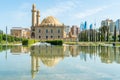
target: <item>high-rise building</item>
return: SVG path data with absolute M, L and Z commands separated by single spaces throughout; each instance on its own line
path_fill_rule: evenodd
M 106 26 L 110 26 L 110 22 L 111 24 L 113 22 L 113 20 L 107 19 L 105 21 L 104 19 L 101 23 L 101 27 Z
M 80 30 L 83 31 L 84 29 L 84 24 L 82 22 L 80 25 Z
M 90 29 L 93 29 L 93 25 L 91 23 L 90 25 Z
M 119 19 L 115 22 L 117 34 L 118 32 L 120 35 L 120 19 Z
M 87 28 L 87 21 L 85 21 L 84 26 L 84 30 L 88 29 Z
M 115 23 L 116 22 L 111 22 L 110 25 L 110 33 L 114 34 L 112 33 L 114 33 Z
M 110 34 L 111 32 L 113 35 L 115 24 L 113 21 L 114 20 L 106 19 L 105 21 L 104 19 L 101 23 L 101 27 L 105 26 L 109 27 Z

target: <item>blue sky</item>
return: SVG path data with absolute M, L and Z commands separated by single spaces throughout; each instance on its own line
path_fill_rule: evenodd
M 12 27 L 25 27 L 29 28 L 31 25 L 31 8 L 33 3 L 35 3 L 38 10 L 40 10 L 41 16 L 41 20 L 47 16 L 49 16 L 51 15 L 56 17 L 60 22 L 65 24 L 66 25 L 77 25 L 79 26 L 81 22 L 87 21 L 89 25 L 91 23 L 95 24 L 93 23 L 97 22 L 96 23 L 99 28 L 101 20 L 103 20 L 109 18 L 114 20 L 115 21 L 120 18 L 120 0 L 1 0 L 0 3 L 0 30 L 1 28 L 4 32 L 5 30 L 5 26 L 8 26 L 8 30 L 9 32 Z

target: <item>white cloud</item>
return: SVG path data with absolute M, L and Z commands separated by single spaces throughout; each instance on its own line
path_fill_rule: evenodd
M 75 8 L 76 6 L 77 8 L 76 3 L 77 5 L 77 1 L 74 1 L 70 0 L 72 1 L 61 2 L 58 4 L 57 4 L 51 8 L 46 10 L 46 11 L 42 13 L 43 14 L 41 15 L 45 17 L 50 15 L 54 16 L 65 15 L 63 13 L 71 10 Z
M 75 17 L 79 19 L 80 19 L 93 15 L 98 13 L 108 8 L 108 6 L 103 6 L 105 7 L 96 8 L 87 10 L 81 13 L 79 13 L 75 14 Z

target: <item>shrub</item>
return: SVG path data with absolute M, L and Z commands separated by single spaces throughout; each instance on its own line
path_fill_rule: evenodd
M 34 43 L 34 40 L 30 39 L 25 39 L 23 40 L 22 41 L 22 45 L 30 45 Z
M 46 41 L 46 42 L 51 44 L 52 45 L 62 45 L 63 43 L 63 41 L 61 40 L 49 40 L 51 41 Z
M 22 40 L 22 45 L 28 45 L 28 41 L 29 40 L 26 39 Z

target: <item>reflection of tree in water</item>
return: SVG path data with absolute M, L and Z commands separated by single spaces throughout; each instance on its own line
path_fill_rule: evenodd
M 5 46 L 7 45 L 1 46 L 0 44 L 0 52 L 5 51 L 12 48 L 14 46 Z
M 79 46 L 80 51 L 80 55 L 81 59 L 84 59 L 84 61 L 87 61 L 87 57 L 91 58 L 89 59 L 93 59 L 93 58 L 97 53 L 97 47 L 95 46 Z

